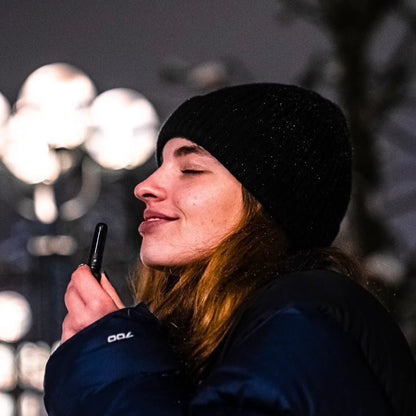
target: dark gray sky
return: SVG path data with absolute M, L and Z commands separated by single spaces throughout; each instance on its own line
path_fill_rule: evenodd
M 119 1 L 81 0 L 61 1 L 53 0 L 0 2 L 0 91 L 13 102 L 22 83 L 31 72 L 42 65 L 54 62 L 65 62 L 75 65 L 87 73 L 96 84 L 99 91 L 117 87 L 131 87 L 148 96 L 174 102 L 186 93 L 179 88 L 171 88 L 160 80 L 160 70 L 172 57 L 195 63 L 225 57 L 238 60 L 249 77 L 257 81 L 293 82 L 309 55 L 324 43 L 324 37 L 316 28 L 301 22 L 291 25 L 284 25 L 277 20 L 277 2 L 272 0 L 193 0 L 175 1 L 123 0 Z

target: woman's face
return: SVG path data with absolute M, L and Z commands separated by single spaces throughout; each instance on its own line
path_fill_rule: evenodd
M 192 261 L 197 260 L 217 245 L 236 228 L 243 215 L 242 185 L 221 163 L 201 147 L 186 139 L 175 138 L 168 141 L 163 150 L 163 163 L 153 174 L 135 187 L 135 196 L 145 202 L 144 220 L 139 227 L 139 231 L 143 238 L 140 255 L 143 263 L 148 266 L 176 266 L 185 265 Z

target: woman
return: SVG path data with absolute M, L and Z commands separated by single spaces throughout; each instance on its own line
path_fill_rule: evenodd
M 65 297 L 68 313 L 63 324 L 63 344 L 49 360 L 45 380 L 45 402 L 50 415 L 82 414 L 131 415 L 193 414 L 200 415 L 416 415 L 416 377 L 415 364 L 401 332 L 380 304 L 355 281 L 361 279 L 351 260 L 330 245 L 337 234 L 350 197 L 351 151 L 345 119 L 337 106 L 315 93 L 298 87 L 275 84 L 252 84 L 227 88 L 188 100 L 175 111 L 160 130 L 157 147 L 158 169 L 135 189 L 135 195 L 147 205 L 139 231 L 143 238 L 140 255 L 141 264 L 136 286 L 137 307 L 125 309 L 104 275 L 100 286 L 84 265 L 74 272 Z

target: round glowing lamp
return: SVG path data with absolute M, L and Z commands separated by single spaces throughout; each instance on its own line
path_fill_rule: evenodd
M 48 345 L 42 342 L 33 343 L 31 342 L 27 342 L 20 345 L 17 354 L 17 360 L 19 371 L 19 382 L 21 386 L 32 388 L 42 392 L 45 367 L 50 355 L 50 349 Z
M 14 291 L 2 291 L 0 294 L 0 341 L 9 342 L 15 342 L 21 339 L 30 329 L 32 320 L 32 313 L 28 302 L 25 297 Z
M 114 169 L 131 169 L 146 162 L 153 153 L 159 120 L 153 105 L 141 94 L 131 89 L 119 88 L 106 91 L 95 98 L 91 107 L 91 125 L 93 132 L 85 143 L 85 147 L 93 159 L 105 168 Z
M 15 403 L 14 398 L 10 394 L 4 393 L 0 391 L 0 407 L 2 416 L 14 416 L 15 414 Z
M 12 390 L 16 387 L 17 379 L 17 371 L 16 366 L 15 353 L 14 349 L 10 346 L 4 343 L 0 343 L 0 364 L 1 362 L 0 371 L 0 391 L 8 391 Z
M 89 106 L 96 94 L 95 86 L 89 77 L 76 67 L 63 63 L 54 63 L 39 68 L 28 77 L 21 88 L 16 105 L 16 112 L 27 114 L 26 121 L 32 133 L 32 137 L 44 139 L 52 148 L 73 148 L 79 145 L 86 139 L 89 123 Z
M 8 140 L 4 143 L 3 158 L 3 162 L 12 174 L 21 180 L 27 183 L 32 184 L 43 182 L 52 182 L 56 180 L 60 172 L 60 166 L 55 152 L 51 150 L 46 142 L 42 138 L 34 136 L 31 129 L 33 114 L 21 113 L 17 113 L 9 119 L 8 128 Z
M 44 408 L 42 396 L 31 391 L 24 391 L 19 397 L 17 403 L 18 414 L 22 416 L 46 416 Z

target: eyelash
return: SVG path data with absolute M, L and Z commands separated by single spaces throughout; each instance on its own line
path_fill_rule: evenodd
M 184 174 L 188 174 L 195 175 L 202 174 L 203 172 L 202 170 L 188 169 L 183 169 L 182 172 Z

